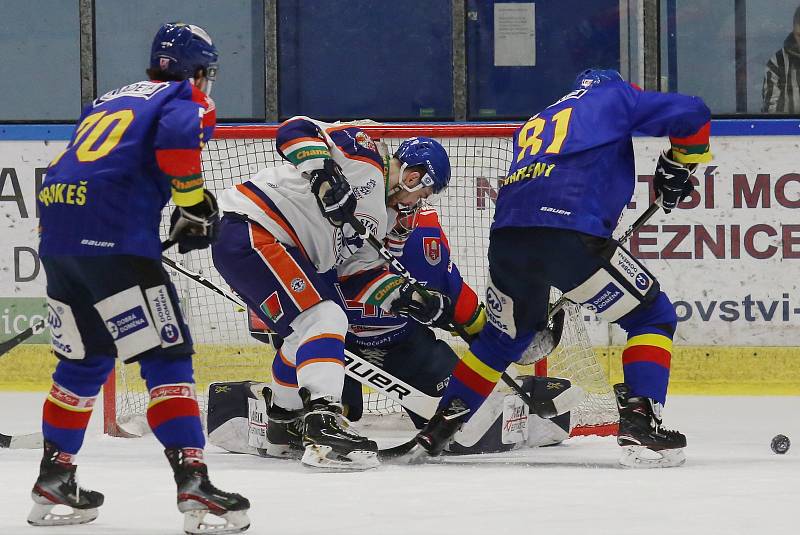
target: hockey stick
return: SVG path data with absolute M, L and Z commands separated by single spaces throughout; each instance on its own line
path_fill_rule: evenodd
M 381 393 L 411 411 L 427 419 L 432 417 L 438 405 L 439 398 L 428 395 L 355 354 L 345 350 L 345 373 L 360 383 Z M 234 294 L 216 285 L 201 275 L 186 268 L 167 257 L 162 256 L 162 261 L 168 266 L 188 278 L 200 284 L 233 303 L 243 312 L 247 306 Z
M 43 447 L 43 434 L 39 432 L 35 433 L 14 436 L 6 435 L 0 433 L 0 448 L 17 449 L 35 449 Z
M 46 327 L 46 319 L 42 319 L 25 330 L 21 332 L 5 342 L 0 343 L 0 357 L 31 337 L 44 331 Z
M 366 228 L 355 216 L 350 214 L 347 222 L 352 227 L 362 240 L 366 242 L 405 279 L 412 285 L 415 290 L 425 298 L 429 298 L 430 294 L 402 264 L 392 253 L 388 251 L 378 239 L 373 235 Z M 543 418 L 551 418 L 556 415 L 555 408 L 551 402 L 536 402 L 504 371 L 500 378 L 519 395 L 528 406 L 533 413 Z M 452 328 L 466 343 L 470 344 L 471 338 L 461 325 L 453 323 Z
M 617 240 L 619 244 L 623 244 L 645 224 L 662 206 L 662 198 L 660 195 L 635 222 L 625 231 L 621 237 Z M 548 313 L 548 320 L 550 320 L 571 301 L 562 295 L 551 307 Z

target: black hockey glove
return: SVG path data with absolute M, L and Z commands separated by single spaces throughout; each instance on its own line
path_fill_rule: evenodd
M 654 175 L 654 187 L 657 195 L 661 195 L 662 199 L 662 207 L 667 214 L 676 207 L 677 203 L 681 201 L 689 195 L 694 190 L 694 186 L 691 181 L 691 176 L 698 164 L 684 165 L 673 160 L 670 151 L 665 151 L 659 158 L 657 166 Z
M 179 243 L 178 253 L 184 254 L 192 250 L 208 248 L 216 237 L 219 220 L 219 213 L 216 198 L 210 191 L 204 189 L 204 198 L 200 203 L 187 207 L 176 207 L 172 214 L 169 236 L 170 240 Z
M 331 159 L 325 159 L 323 169 L 315 170 L 308 173 L 312 191 L 316 197 L 319 208 L 323 215 L 333 226 L 341 227 L 354 217 L 357 201 L 350 186 L 338 165 Z
M 452 306 L 449 297 L 435 290 L 427 290 L 427 297 L 417 291 L 411 283 L 406 282 L 399 288 L 399 296 L 392 304 L 390 309 L 392 313 L 405 317 L 409 317 L 424 325 L 445 329 L 450 328 L 452 321 Z

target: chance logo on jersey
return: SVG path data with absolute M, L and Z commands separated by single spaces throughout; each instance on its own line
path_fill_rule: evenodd
M 441 244 L 439 239 L 434 237 L 425 237 L 423 240 L 423 246 L 425 259 L 430 265 L 435 266 L 439 264 L 441 260 Z

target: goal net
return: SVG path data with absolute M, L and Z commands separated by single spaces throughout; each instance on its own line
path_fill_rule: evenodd
M 433 201 L 451 246 L 451 255 L 464 278 L 480 296 L 484 295 L 488 275 L 487 254 L 490 227 L 493 217 L 498 183 L 508 169 L 512 155 L 512 125 L 434 125 L 430 124 L 384 125 L 371 122 L 361 127 L 374 139 L 380 139 L 393 151 L 404 138 L 420 135 L 433 137 L 442 143 L 450 156 L 452 172 L 451 184 Z M 197 351 L 194 360 L 195 377 L 201 410 L 205 411 L 208 386 L 211 382 L 247 380 L 269 382 L 273 348 L 253 339 L 248 332 L 247 314 L 219 295 L 175 272 L 171 272 Z M 561 344 L 549 358 L 536 366 L 535 374 L 567 378 L 587 391 L 587 398 L 572 414 L 573 434 L 613 434 L 617 417 L 615 401 L 605 371 L 599 364 L 590 342 L 580 308 L 569 304 Z M 275 126 L 220 126 L 203 153 L 203 174 L 208 188 L 218 195 L 225 189 L 247 180 L 262 168 L 285 164 L 275 149 Z M 117 436 L 140 435 L 148 431 L 144 415 L 150 399 L 136 365 L 119 364 L 104 388 L 104 416 L 106 433 Z M 177 259 L 186 267 L 221 287 L 229 288 L 214 267 L 209 249 L 192 252 Z M 402 412 L 395 403 L 375 393 L 365 391 L 365 412 L 371 414 L 392 414 Z M 466 348 L 465 344 L 445 333 L 439 333 L 461 355 Z M 170 212 L 165 210 L 162 232 L 165 238 Z M 530 374 L 535 370 L 522 370 Z

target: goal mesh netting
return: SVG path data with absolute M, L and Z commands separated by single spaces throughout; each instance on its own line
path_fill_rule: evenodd
M 433 136 L 444 145 L 450 157 L 452 172 L 450 186 L 433 201 L 451 246 L 451 256 L 465 279 L 481 297 L 484 293 L 488 274 L 487 255 L 490 225 L 493 217 L 498 180 L 504 176 L 512 157 L 511 125 L 381 125 L 373 123 L 362 128 L 375 139 L 380 139 L 393 151 L 403 139 L 417 135 Z M 180 274 L 171 272 L 197 351 L 194 360 L 195 377 L 201 410 L 205 410 L 208 386 L 211 382 L 246 380 L 269 381 L 274 349 L 249 337 L 246 312 L 238 310 L 228 301 Z M 537 365 L 536 374 L 567 378 L 585 389 L 588 396 L 572 415 L 575 434 L 613 434 L 617 415 L 615 401 L 605 372 L 596 359 L 579 308 L 570 304 L 561 345 L 545 362 Z M 203 152 L 203 174 L 208 188 L 218 195 L 225 189 L 247 180 L 262 168 L 284 164 L 275 147 L 275 127 L 230 126 L 217 128 L 215 136 Z M 137 365 L 119 365 L 104 389 L 104 415 L 106 432 L 115 436 L 140 435 L 148 431 L 144 417 L 149 399 Z M 192 252 L 177 259 L 186 267 L 224 288 L 229 288 L 214 268 L 209 249 Z M 373 414 L 392 414 L 401 412 L 399 406 L 382 396 L 365 391 L 365 412 Z M 466 348 L 465 344 L 447 334 L 440 334 L 461 354 Z M 165 209 L 161 232 L 164 237 L 168 227 L 169 211 Z

